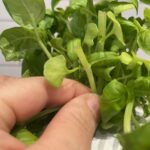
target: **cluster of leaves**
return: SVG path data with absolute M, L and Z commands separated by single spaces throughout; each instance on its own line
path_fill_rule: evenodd
M 136 147 L 129 148 L 127 143 L 131 143 L 136 146 L 137 139 L 133 137 L 141 136 L 141 131 L 143 137 L 150 136 L 150 133 L 146 130 L 150 130 L 150 126 L 144 126 L 133 133 L 131 131 L 131 123 L 135 129 L 140 127 L 138 121 L 144 118 L 150 114 L 150 60 L 143 59 L 136 55 L 139 48 L 149 55 L 150 55 L 150 8 L 148 8 L 150 1 L 148 0 L 141 0 L 145 3 L 148 4 L 144 11 L 144 18 L 134 17 L 127 18 L 123 17 L 122 13 L 127 10 L 134 9 L 138 12 L 138 8 L 139 2 L 136 0 L 122 1 L 114 0 L 101 0 L 95 4 L 92 0 L 70 0 L 70 4 L 65 9 L 57 7 L 57 5 L 61 0 L 51 0 L 51 9 L 46 9 L 44 0 L 3 0 L 5 6 L 12 19 L 20 26 L 5 30 L 0 36 L 0 47 L 4 56 L 7 61 L 22 61 L 22 74 L 24 77 L 44 75 L 47 80 L 56 88 L 60 86 L 65 76 L 66 77 L 71 78 L 80 82 L 90 87 L 95 92 L 101 96 L 101 118 L 100 128 L 108 131 L 112 130 L 118 132 L 123 130 L 126 134 L 120 137 L 119 138 L 125 150 L 140 150 Z M 150 149 L 150 145 L 149 142 L 140 138 L 141 142 L 137 142 L 141 145 L 140 149 L 146 150 Z M 135 110 L 139 106 L 144 112 L 143 116 L 138 116 Z M 21 135 L 30 135 L 30 132 L 25 129 L 21 129 Z

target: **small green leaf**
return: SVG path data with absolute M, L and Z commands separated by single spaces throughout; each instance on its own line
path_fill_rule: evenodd
M 134 85 L 134 89 L 136 97 L 137 96 L 150 96 L 150 77 L 142 77 L 138 78 L 136 81 L 135 79 Z
M 147 22 L 150 24 L 150 8 L 145 8 L 144 11 L 144 18 L 146 21 Z
M 124 52 L 122 52 L 120 56 L 120 59 L 122 63 L 127 65 L 131 63 L 133 59 L 128 53 Z
M 50 42 L 52 47 L 57 50 L 64 51 L 63 43 L 63 39 L 61 38 L 53 38 L 53 40 L 52 38 Z
M 118 138 L 120 142 L 123 147 L 123 150 L 149 150 L 150 148 L 150 144 L 149 140 L 150 134 L 150 123 L 147 123 L 147 124 L 139 128 L 132 132 L 127 134 L 119 135 Z
M 115 35 L 120 42 L 124 45 L 125 45 L 124 40 L 122 29 L 120 24 L 113 13 L 109 11 L 107 14 L 108 17 L 113 23 L 114 24 L 112 30 L 111 29 L 110 33 L 108 33 L 107 37 L 109 34 L 109 36 L 113 34 Z
M 28 130 L 24 128 L 18 128 L 20 129 L 16 129 L 12 134 L 19 140 L 27 146 L 29 146 L 33 144 L 37 141 L 38 138 Z
M 150 29 L 145 29 L 145 30 L 140 32 L 138 36 L 138 44 L 141 49 L 146 53 L 150 55 Z
M 61 0 L 52 0 L 51 3 L 52 10 L 54 11 L 54 10 L 57 5 Z
M 82 6 L 82 7 L 86 7 L 88 3 L 88 0 L 70 0 L 70 7 L 74 9 L 76 9 Z
M 97 25 L 94 23 L 91 23 L 87 24 L 85 36 L 83 42 L 85 44 L 89 46 L 93 46 L 94 44 L 94 40 L 97 36 L 99 31 L 98 30 Z
M 125 85 L 121 83 L 116 80 L 112 80 L 111 82 L 106 85 L 103 91 L 103 93 L 101 99 L 101 111 L 102 119 L 102 123 L 105 124 L 115 116 L 125 107 L 127 98 L 127 92 L 126 87 Z
M 119 62 L 120 62 L 120 59 L 118 55 L 114 52 L 97 52 L 93 53 L 88 56 L 88 60 L 90 64 L 94 67 L 100 67 L 109 66 L 113 66 Z
M 150 0 L 141 0 L 142 2 L 146 4 L 150 4 Z
M 39 49 L 40 47 L 36 40 L 36 37 L 33 31 L 20 27 L 15 27 L 17 28 L 11 28 L 7 30 L 6 30 L 1 34 L 0 39 L 0 47 L 4 55 L 6 60 L 9 61 L 16 60 L 14 61 L 24 58 L 25 55 L 27 51 L 36 50 L 34 49 Z
M 64 77 L 71 72 L 67 69 L 66 65 L 66 61 L 63 55 L 60 55 L 49 59 L 45 64 L 44 67 L 44 75 L 46 79 L 47 79 L 49 83 L 53 85 L 55 87 L 59 87 L 63 81 Z
M 132 4 L 127 2 L 112 2 L 110 5 L 110 9 L 117 15 L 127 10 L 135 8 L 135 5 Z
M 79 39 L 75 39 L 70 41 L 69 41 L 67 45 L 67 53 L 69 57 L 72 61 L 74 61 L 78 59 L 78 57 L 76 53 L 77 47 L 78 49 L 81 44 L 81 41 Z
M 45 7 L 44 0 L 3 0 L 3 4 L 4 3 L 6 8 L 10 15 L 12 17 L 15 22 L 22 26 L 32 25 L 33 26 L 37 25 L 43 18 L 45 14 Z
M 75 11 L 72 15 L 72 18 L 70 22 L 71 31 L 72 31 L 74 37 L 76 37 L 83 38 L 85 33 L 85 26 L 87 22 L 86 17 L 87 16 L 79 11 L 81 10 L 79 10 Z
M 113 66 L 111 67 L 105 68 L 101 67 L 103 68 L 98 68 L 96 67 L 92 69 L 95 75 L 100 78 L 104 79 L 106 81 L 111 81 L 112 79 L 111 74 L 110 76 L 111 71 L 116 67 Z

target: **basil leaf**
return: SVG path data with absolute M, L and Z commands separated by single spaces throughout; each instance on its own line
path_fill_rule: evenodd
M 132 132 L 127 134 L 119 135 L 118 138 L 120 142 L 123 147 L 123 150 L 149 150 L 150 148 L 150 144 L 149 140 L 150 134 L 150 123 L 147 123 L 147 124 L 138 129 L 136 129 L 136 130 Z
M 83 42 L 85 44 L 90 47 L 91 46 L 95 45 L 94 44 L 94 40 L 97 36 L 98 34 L 98 30 L 97 25 L 93 23 L 88 23 L 90 24 L 87 24 L 85 35 Z
M 37 25 L 43 18 L 45 14 L 45 5 L 44 0 L 3 0 L 3 4 L 4 3 L 6 8 L 13 20 L 17 23 L 22 26 L 28 26 L 32 25 L 33 27 Z
M 67 45 L 67 53 L 69 57 L 72 61 L 74 61 L 78 59 L 78 57 L 76 53 L 77 47 L 78 49 L 81 44 L 81 41 L 79 39 L 75 39 L 70 41 L 69 41 Z
M 51 0 L 51 5 L 53 12 L 56 6 L 61 0 Z
M 134 91 L 136 96 L 150 96 L 150 77 L 141 77 L 137 79 L 136 79 L 134 83 Z
M 33 144 L 37 141 L 38 138 L 28 130 L 24 128 L 19 128 L 15 130 L 12 134 L 19 140 L 27 146 L 29 146 Z
M 117 15 L 127 10 L 135 8 L 135 5 L 132 4 L 127 2 L 112 2 L 110 5 L 110 9 Z
M 103 91 L 103 93 L 101 97 L 101 111 L 102 123 L 105 124 L 115 116 L 125 107 L 127 99 L 127 93 L 126 86 L 116 80 L 112 80 L 111 82 L 106 85 Z
M 114 34 L 120 42 L 124 45 L 125 45 L 123 35 L 122 29 L 120 24 L 113 13 L 109 11 L 107 14 L 108 18 L 113 22 L 113 27 L 109 34 L 111 35 Z
M 76 9 L 82 6 L 82 7 L 86 7 L 88 2 L 88 0 L 70 0 L 70 6 L 72 9 Z
M 148 0 L 141 0 L 141 2 L 148 4 L 150 4 L 150 1 Z
M 146 53 L 150 55 L 150 29 L 145 29 L 145 30 L 140 32 L 138 36 L 138 44 L 141 49 Z
M 147 23 L 148 22 L 150 25 L 150 8 L 145 8 L 144 11 L 144 17 Z
M 1 34 L 0 39 L 0 47 L 4 56 L 7 61 L 15 60 L 19 60 L 23 58 L 24 58 L 25 55 L 27 51 L 35 50 L 36 49 L 40 48 L 40 47 L 36 40 L 36 37 L 33 31 L 20 27 L 17 27 L 13 28 L 6 30 Z
M 47 61 L 44 66 L 44 75 L 46 79 L 47 79 L 49 83 L 53 85 L 55 87 L 59 87 L 63 81 L 64 77 L 71 72 L 67 69 L 66 65 L 66 61 L 63 55 L 59 55 L 57 56 L 52 58 Z

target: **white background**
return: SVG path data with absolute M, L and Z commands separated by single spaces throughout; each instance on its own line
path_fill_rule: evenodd
M 21 72 L 21 64 L 17 62 L 5 62 L 5 61 L 1 53 L 0 56 L 0 75 L 5 75 L 20 76 Z M 16 24 L 12 21 L 4 7 L 2 0 L 0 0 L 0 33 L 5 29 L 16 26 Z M 66 6 L 69 2 L 69 0 L 62 0 L 60 4 L 60 6 Z M 143 12 L 144 5 L 142 4 L 140 4 L 139 15 L 142 16 Z M 130 14 L 135 14 L 135 11 L 131 11 L 127 13 L 124 14 L 127 16 L 132 15 Z M 48 7 L 50 6 L 50 0 L 45 0 L 47 8 Z M 141 52 L 140 55 L 142 55 Z

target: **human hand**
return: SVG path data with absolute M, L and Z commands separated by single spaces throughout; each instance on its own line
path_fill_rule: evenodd
M 0 149 L 3 150 L 66 150 L 90 150 L 92 138 L 96 128 L 97 122 L 99 115 L 99 103 L 98 97 L 94 94 L 90 93 L 89 89 L 81 84 L 73 80 L 65 79 L 62 85 L 58 90 L 49 85 L 45 79 L 41 77 L 25 78 L 0 77 Z M 62 108 L 56 115 L 49 124 L 44 132 L 36 143 L 29 147 L 27 147 L 22 143 L 9 134 L 10 131 L 16 123 L 20 123 L 25 121 L 29 119 L 46 107 L 53 107 L 62 105 L 65 104 Z

